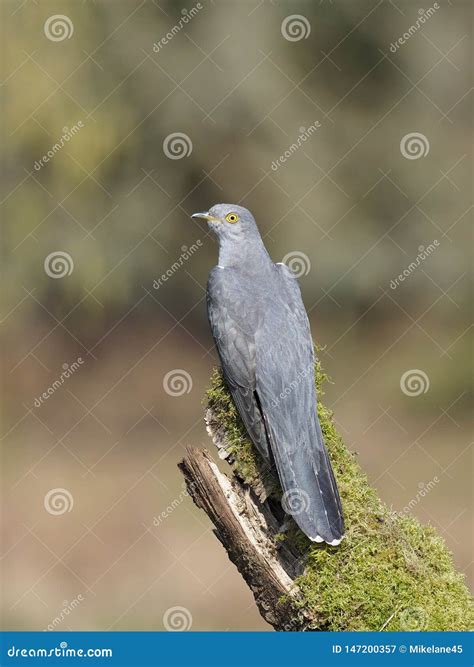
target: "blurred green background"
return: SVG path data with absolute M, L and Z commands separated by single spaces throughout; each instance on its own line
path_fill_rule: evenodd
M 325 370 L 332 378 L 324 400 L 333 407 L 339 430 L 387 504 L 437 526 L 468 578 L 472 574 L 471 531 L 469 287 L 472 166 L 472 3 L 440 0 L 431 14 L 408 1 L 229 2 L 174 3 L 163 0 L 3 1 L 3 248 L 2 333 L 3 337 L 2 552 L 3 623 L 7 629 L 158 629 L 166 626 L 166 611 L 181 606 L 192 629 L 269 629 L 256 610 L 250 593 L 214 536 L 206 516 L 185 496 L 177 464 L 188 444 L 210 447 L 203 423 L 202 400 L 216 357 L 206 319 L 205 286 L 208 272 L 216 261 L 216 245 L 205 227 L 188 216 L 217 202 L 237 202 L 253 210 L 271 256 L 299 268 L 301 287 Z M 47 492 L 58 489 L 68 511 L 48 506 Z M 436 240 L 437 248 L 409 270 L 409 265 Z M 298 140 L 316 122 L 321 126 L 307 138 Z M 34 400 L 53 387 L 38 407 Z M 390 287 L 405 269 L 406 280 Z M 272 167 L 287 150 L 287 160 Z

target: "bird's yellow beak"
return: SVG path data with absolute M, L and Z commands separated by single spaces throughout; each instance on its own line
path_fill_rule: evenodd
M 198 212 L 191 215 L 192 218 L 199 218 L 214 222 L 220 222 L 220 219 L 216 217 L 211 215 L 207 212 Z

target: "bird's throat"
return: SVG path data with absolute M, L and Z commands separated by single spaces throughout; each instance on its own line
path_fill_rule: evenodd
M 233 239 L 221 238 L 219 246 L 219 256 L 218 265 L 223 268 L 230 267 L 238 267 L 250 273 L 257 271 L 261 271 L 264 266 L 271 266 L 272 262 L 260 236 L 258 238 L 252 237 L 253 238 Z

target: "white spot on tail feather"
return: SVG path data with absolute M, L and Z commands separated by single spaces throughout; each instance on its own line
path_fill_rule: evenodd
M 314 542 L 319 543 L 326 542 L 328 545 L 333 546 L 338 546 L 342 541 L 345 537 L 346 536 L 343 536 L 339 539 L 334 539 L 333 541 L 329 542 L 328 542 L 318 535 L 317 535 L 313 538 L 309 538 Z

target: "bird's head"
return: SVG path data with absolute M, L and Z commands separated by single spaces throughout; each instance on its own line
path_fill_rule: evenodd
M 207 211 L 192 214 L 192 218 L 200 218 L 206 220 L 211 230 L 218 236 L 220 240 L 240 240 L 252 237 L 258 233 L 257 226 L 252 214 L 246 208 L 233 204 L 216 204 Z

